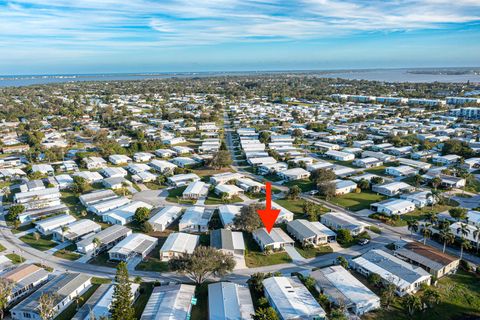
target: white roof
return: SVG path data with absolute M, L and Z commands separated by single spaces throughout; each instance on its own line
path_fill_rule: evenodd
M 260 241 L 265 246 L 277 243 L 294 243 L 294 240 L 287 235 L 281 228 L 272 228 L 271 232 L 269 234 L 265 228 L 260 228 L 252 232 Z
M 222 205 L 218 207 L 220 217 L 224 226 L 232 224 L 235 217 L 240 214 L 240 211 L 242 207 L 241 205 Z
M 368 305 L 372 301 L 380 300 L 373 292 L 364 285 L 349 272 L 339 265 L 332 266 L 314 271 L 311 275 L 315 279 L 317 274 L 321 273 L 345 298 L 356 305 Z
M 70 223 L 76 221 L 76 219 L 72 216 L 68 214 L 63 214 L 55 216 L 43 220 L 39 220 L 35 222 L 36 225 L 41 228 L 45 230 L 52 230 L 60 226 L 62 226 Z
M 271 277 L 264 280 L 263 283 L 265 290 L 271 298 L 274 303 L 276 308 L 283 319 L 309 319 L 313 316 L 318 315 L 325 317 L 326 313 L 315 299 L 302 283 L 297 278 L 279 277 Z
M 393 200 L 383 203 L 381 203 L 382 206 L 389 209 L 393 211 L 401 210 L 415 205 L 411 201 L 400 199 L 391 199 Z
M 152 205 L 149 204 L 142 201 L 133 201 L 124 205 L 108 211 L 104 213 L 104 215 L 108 215 L 113 217 L 116 218 L 120 217 L 126 220 L 134 215 L 137 209 L 140 208 L 144 207 L 148 209 L 152 209 Z
M 179 216 L 182 210 L 182 207 L 171 205 L 173 206 L 167 206 L 158 212 L 148 220 L 151 223 L 160 224 L 162 225 L 167 223 L 167 222 L 172 220 L 172 218 L 175 218 Z
M 180 224 L 196 225 L 203 226 L 207 226 L 209 221 L 211 217 L 211 214 L 205 214 L 205 207 L 195 206 L 187 208 L 181 219 Z
M 195 286 L 183 284 L 162 286 L 155 287 L 141 316 L 140 320 L 169 320 L 186 319 L 190 310 L 195 291 Z
M 407 288 L 412 284 L 416 282 L 430 277 L 430 274 L 421 268 L 412 265 L 382 250 L 375 249 L 369 251 L 360 257 L 353 259 L 354 263 L 371 272 L 379 274 L 381 278 L 391 283 L 395 284 L 398 288 L 403 289 Z
M 184 190 L 183 194 L 200 194 L 203 190 L 205 186 L 205 183 L 201 181 L 197 181 L 190 183 L 186 189 Z
M 101 226 L 92 220 L 88 219 L 81 219 L 68 224 L 68 230 L 65 234 L 65 237 L 74 236 L 78 237 L 101 229 Z M 58 228 L 53 231 L 60 234 L 62 234 L 62 232 L 61 228 Z
M 234 319 L 252 319 L 251 315 L 255 313 L 253 304 L 249 289 L 248 287 L 230 282 L 220 282 L 216 283 L 208 284 L 209 315 L 209 320 Z
M 128 236 L 113 247 L 108 253 L 117 253 L 125 255 L 129 255 L 132 252 L 137 252 L 138 250 L 142 250 L 149 246 L 149 245 L 158 241 L 157 238 L 153 237 L 140 233 L 133 233 Z M 148 246 L 145 246 L 146 243 Z
M 223 193 L 223 192 L 228 194 L 232 193 L 236 193 L 244 191 L 242 189 L 234 185 L 224 184 L 220 184 L 215 187 L 215 188 L 218 192 Z
M 175 252 L 192 254 L 199 241 L 199 236 L 197 235 L 190 234 L 179 232 L 174 233 L 170 233 L 160 250 L 162 252 L 166 252 L 171 251 Z

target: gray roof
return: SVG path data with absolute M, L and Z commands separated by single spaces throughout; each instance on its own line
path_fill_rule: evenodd
M 233 232 L 227 229 L 219 229 L 213 230 L 210 234 L 210 246 L 219 249 L 234 250 L 239 249 L 244 250 L 245 248 L 243 240 L 243 236 L 241 232 Z
M 65 273 L 56 277 L 44 285 L 31 295 L 17 305 L 12 309 L 20 313 L 22 310 L 29 311 L 35 310 L 38 306 L 38 300 L 44 293 L 53 294 L 56 296 L 56 303 L 60 302 L 66 297 L 71 294 L 83 284 L 91 279 L 91 277 L 87 275 L 78 273 Z
M 128 235 L 131 230 L 125 226 L 117 225 L 113 225 L 105 229 L 82 240 L 77 243 L 77 246 L 81 246 L 83 247 L 91 244 L 94 238 L 98 238 L 102 244 L 107 244 L 112 242 L 120 238 Z
M 86 302 L 77 312 L 73 318 L 70 320 L 83 320 L 87 317 L 89 316 L 90 312 L 94 307 L 97 303 L 100 298 L 104 295 L 112 284 L 101 284 L 92 295 Z
M 176 285 L 171 285 L 155 287 L 141 316 L 140 320 L 179 320 L 186 319 L 191 307 L 192 298 L 194 298 L 195 286 L 183 284 Z

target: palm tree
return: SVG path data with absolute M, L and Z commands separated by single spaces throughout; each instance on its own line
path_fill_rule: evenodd
M 463 257 L 463 250 L 466 249 L 468 250 L 469 249 L 472 247 L 471 242 L 467 239 L 462 237 L 460 241 L 461 252 L 460 259 L 464 258 Z
M 478 254 L 480 242 L 480 226 L 476 226 L 476 228 L 473 232 L 473 237 L 476 241 L 476 251 Z
M 412 236 L 414 232 L 415 233 L 418 232 L 419 226 L 419 224 L 417 220 L 409 220 L 408 222 L 407 220 L 408 229 L 411 233 Z
M 73 299 L 75 299 L 76 305 L 76 309 L 78 312 L 79 306 L 79 304 L 85 299 L 82 296 L 78 295 Z
M 429 223 L 425 223 L 421 231 L 422 236 L 423 234 L 424 239 L 423 243 L 426 244 L 426 240 L 431 236 L 432 232 L 430 228 L 431 224 Z
M 455 240 L 455 236 L 448 227 L 441 229 L 439 234 L 440 238 L 444 243 L 443 249 L 443 253 L 445 253 L 447 243 L 450 244 L 452 244 Z
M 458 233 L 456 234 L 461 234 L 461 242 L 460 240 L 461 252 L 460 258 L 461 260 L 463 256 L 463 252 L 464 248 L 467 249 L 470 247 L 471 247 L 470 241 L 467 239 L 464 238 L 470 233 L 470 229 L 469 231 L 467 224 L 461 223 L 460 222 L 460 227 L 458 227 L 456 231 Z
M 437 213 L 436 213 L 432 211 L 427 214 L 427 221 L 429 221 L 432 225 L 436 225 L 436 224 L 438 221 Z
M 437 191 L 437 189 L 440 185 L 442 182 L 441 178 L 437 176 L 438 177 L 434 177 L 431 181 L 432 186 L 434 187 L 435 191 Z
M 97 249 L 100 247 L 101 243 L 100 239 L 96 237 L 92 240 L 92 242 L 94 246 L 94 250 L 93 255 L 96 256 L 97 254 Z
M 69 227 L 67 226 L 62 226 L 61 228 L 62 242 L 64 242 L 64 237 L 65 233 L 69 230 Z
M 426 197 L 431 199 L 431 203 L 430 203 L 432 211 L 433 209 L 434 204 L 439 202 L 441 198 L 441 194 L 438 190 L 434 189 L 436 190 L 431 190 L 431 192 L 427 193 Z

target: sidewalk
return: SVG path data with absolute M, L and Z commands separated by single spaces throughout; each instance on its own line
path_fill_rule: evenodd
M 69 241 L 68 241 L 59 244 L 53 248 L 50 249 L 44 252 L 47 254 L 51 254 L 52 255 L 56 252 L 65 248 L 71 244 Z

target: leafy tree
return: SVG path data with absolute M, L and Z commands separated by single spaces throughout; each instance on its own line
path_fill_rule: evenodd
M 298 199 L 301 193 L 301 190 L 299 186 L 295 185 L 290 188 L 289 189 L 287 196 L 289 199 L 294 200 Z
M 3 319 L 5 310 L 7 307 L 9 302 L 9 298 L 15 285 L 15 282 L 5 278 L 0 278 L 0 319 Z
M 341 243 L 339 244 L 344 244 L 349 243 L 353 241 L 353 237 L 349 229 L 340 229 L 338 230 L 337 231 L 337 242 Z
M 362 178 L 358 183 L 358 187 L 362 190 L 368 190 L 370 187 L 370 182 L 366 179 Z
M 452 140 L 448 140 L 443 143 L 442 152 L 443 155 L 453 154 L 461 156 L 464 158 L 468 158 L 472 157 L 476 154 L 475 153 L 471 147 L 466 142 L 454 139 L 450 139 Z
M 120 262 L 117 267 L 115 279 L 115 284 L 110 311 L 112 320 L 135 320 L 135 312 L 132 306 L 133 297 L 131 289 L 131 285 L 129 279 L 129 275 L 126 262 Z
M 302 204 L 303 213 L 307 216 L 309 221 L 318 221 L 319 214 L 320 216 L 322 212 L 322 207 L 310 201 L 304 201 L 303 206 Z
M 268 131 L 261 131 L 259 134 L 259 141 L 262 143 L 268 143 L 271 135 L 272 134 Z
M 377 177 L 373 177 L 370 181 L 372 185 L 381 184 L 385 181 L 384 180 L 382 177 L 376 176 Z
M 8 213 L 8 219 L 12 221 L 16 220 L 18 219 L 18 215 L 24 212 L 25 211 L 25 207 L 22 205 L 14 205 L 10 207 Z
M 337 259 L 337 261 L 343 268 L 348 269 L 349 265 L 348 262 L 345 257 L 342 256 L 338 256 Z
M 388 310 L 391 304 L 394 302 L 395 298 L 395 294 L 396 288 L 394 284 L 390 283 L 386 285 L 382 291 L 381 295 L 381 299 L 382 303 L 385 307 Z
M 330 199 L 331 197 L 335 196 L 336 192 L 336 187 L 335 183 L 331 182 L 326 182 L 318 184 L 318 190 L 320 195 L 324 196 L 326 200 Z
M 38 304 L 37 309 L 42 320 L 50 320 L 54 318 L 56 312 L 55 308 L 56 302 L 57 299 L 56 294 L 48 293 L 43 293 L 40 297 L 38 301 Z
M 263 291 L 263 280 L 266 279 L 266 275 L 264 273 L 258 272 L 251 275 L 247 282 L 249 285 L 256 293 L 261 294 Z
M 247 206 L 243 206 L 240 211 L 240 215 L 237 215 L 234 219 L 234 225 L 240 230 L 246 231 L 251 233 L 262 226 L 261 220 L 257 212 L 257 210 L 264 208 L 264 206 L 258 203 L 254 203 Z
M 402 299 L 402 305 L 408 310 L 408 314 L 412 317 L 416 310 L 421 310 L 422 306 L 422 304 L 421 300 L 418 296 L 414 295 L 408 295 Z
M 438 291 L 435 289 L 431 287 L 425 289 L 422 296 L 422 300 L 427 306 L 431 308 L 435 305 L 439 303 L 441 297 Z
M 347 317 L 342 309 L 336 308 L 338 309 L 333 309 L 330 313 L 328 317 L 329 320 L 348 320 L 348 317 Z
M 269 307 L 265 308 L 258 308 L 256 311 L 254 316 L 253 317 L 254 320 L 279 320 L 278 314 L 276 312 L 272 307 Z
M 468 210 L 466 208 L 456 207 L 455 208 L 451 208 L 449 211 L 450 216 L 458 221 L 466 219 Z
M 382 280 L 379 274 L 375 273 L 370 273 L 370 274 L 367 279 L 369 283 L 376 287 L 380 285 Z
M 417 174 L 413 177 L 413 181 L 416 188 L 417 186 L 417 188 L 423 183 L 424 179 L 421 175 Z
M 85 178 L 78 176 L 74 176 L 73 179 L 73 184 L 71 187 L 72 191 L 77 194 L 82 194 L 90 190 L 90 186 L 88 182 Z
M 141 207 L 137 208 L 134 215 L 134 219 L 139 223 L 141 224 L 148 220 L 150 213 L 151 210 L 145 207 Z
M 329 169 L 322 168 L 314 170 L 311 174 L 310 179 L 317 184 L 318 184 L 331 181 L 336 179 L 336 176 L 334 172 L 330 169 Z
M 227 254 L 212 247 L 198 246 L 191 255 L 187 254 L 184 254 L 178 257 L 175 257 L 168 262 L 172 270 L 180 272 L 185 274 L 198 284 L 202 284 L 210 275 L 215 275 L 220 276 L 224 275 L 228 272 L 232 271 L 235 266 L 235 261 L 232 255 Z
M 230 166 L 232 163 L 230 152 L 226 150 L 219 150 L 213 157 L 211 160 L 210 165 L 215 168 L 219 169 Z

